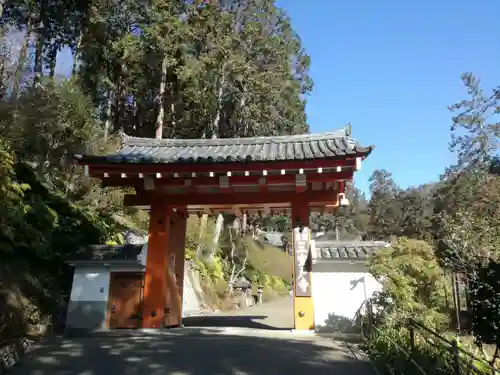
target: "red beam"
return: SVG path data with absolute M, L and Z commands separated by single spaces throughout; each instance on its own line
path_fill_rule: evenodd
M 134 174 L 142 173 L 146 174 L 159 173 L 208 172 L 247 171 L 278 170 L 312 169 L 317 168 L 334 168 L 338 166 L 355 166 L 356 157 L 363 157 L 363 155 L 350 155 L 352 156 L 333 159 L 308 160 L 300 161 L 296 160 L 290 161 L 246 162 L 232 163 L 215 163 L 209 164 L 187 163 L 163 164 L 159 163 L 149 164 L 93 164 L 79 163 L 83 165 L 88 165 L 92 175 L 98 173 L 130 173 Z
M 295 184 L 295 174 L 283 175 L 261 176 L 233 176 L 228 178 L 230 186 L 243 185 L 259 185 L 260 178 L 266 178 L 266 185 L 279 184 Z M 162 186 L 183 187 L 185 180 L 191 180 L 191 187 L 198 186 L 219 186 L 219 182 L 218 177 L 205 177 L 188 178 L 180 177 L 177 178 L 173 177 L 153 178 L 155 182 L 155 186 Z M 353 171 L 346 171 L 344 172 L 337 172 L 317 174 L 306 174 L 307 178 L 307 182 L 330 182 L 338 180 L 349 180 L 353 178 Z M 142 187 L 144 184 L 143 180 L 135 176 L 128 176 L 127 178 L 115 177 L 113 176 L 102 180 L 102 186 L 107 187 L 127 186 Z
M 249 193 L 215 194 L 217 193 L 205 194 L 196 193 L 184 194 L 162 194 L 155 192 L 141 192 L 136 195 L 124 195 L 124 206 L 147 206 L 154 202 L 163 201 L 168 205 L 172 207 L 181 207 L 193 205 L 208 205 L 241 205 L 256 204 L 289 203 L 296 201 L 304 201 L 322 205 L 336 204 L 338 191 L 316 191 L 308 190 L 299 194 L 295 191 L 285 192 Z

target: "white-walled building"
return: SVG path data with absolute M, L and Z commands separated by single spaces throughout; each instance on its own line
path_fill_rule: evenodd
M 365 301 L 376 292 L 381 290 L 381 285 L 368 271 L 368 258 L 378 250 L 390 245 L 380 241 L 327 241 L 315 240 L 313 248 L 312 283 L 312 295 L 314 303 L 315 330 L 320 331 L 342 331 L 347 330 Z
M 71 330 L 97 330 L 125 324 L 129 328 L 134 328 L 140 326 L 137 318 L 122 322 L 117 322 L 114 316 L 121 309 L 125 309 L 128 316 L 138 313 L 142 297 L 142 287 L 147 249 L 147 245 L 141 244 L 127 244 L 125 245 L 99 245 L 88 247 L 84 256 L 80 255 L 81 259 L 70 262 L 75 269 L 66 319 L 66 329 Z
M 66 326 L 67 330 L 96 330 L 112 328 L 141 328 L 140 314 L 143 295 L 143 283 L 148 243 L 112 246 L 102 245 L 89 247 L 87 255 L 70 263 L 75 267 L 71 294 L 67 313 Z M 316 331 L 344 331 L 351 324 L 363 303 L 382 287 L 368 272 L 368 258 L 378 250 L 390 245 L 379 241 L 332 241 L 319 239 L 312 242 L 311 250 L 312 256 L 312 296 L 314 304 L 314 322 Z M 183 295 L 183 316 L 187 316 L 199 307 L 187 274 L 188 267 L 185 268 Z

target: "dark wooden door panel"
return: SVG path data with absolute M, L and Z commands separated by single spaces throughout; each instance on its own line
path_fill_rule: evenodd
M 110 283 L 110 302 L 109 306 L 110 322 L 110 328 L 138 328 L 140 321 L 139 316 L 142 292 L 142 274 L 112 273 Z

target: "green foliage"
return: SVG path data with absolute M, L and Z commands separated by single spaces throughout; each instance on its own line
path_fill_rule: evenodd
M 252 283 L 254 287 L 260 286 L 264 287 L 264 291 L 267 299 L 287 292 L 291 281 L 292 264 L 291 257 L 282 250 L 271 246 L 261 246 L 249 236 L 238 237 L 234 239 L 238 250 L 234 260 L 237 264 L 237 271 L 241 268 L 245 262 L 245 267 L 240 276 L 243 276 Z M 223 307 L 228 296 L 228 283 L 233 265 L 230 258 L 231 246 L 227 232 L 221 235 L 218 248 L 210 259 L 200 259 L 197 255 L 198 242 L 200 238 L 200 231 L 201 219 L 193 215 L 188 218 L 186 242 L 186 259 L 190 261 L 192 266 L 198 273 L 202 281 L 202 286 L 207 297 L 215 306 Z M 209 247 L 212 237 L 216 218 L 209 218 L 205 230 L 201 235 L 201 242 Z M 243 252 L 244 247 L 247 251 Z
M 370 187 L 371 199 L 369 203 L 370 224 L 371 236 L 376 239 L 385 239 L 391 236 L 399 236 L 401 228 L 400 224 L 401 220 L 401 205 L 397 198 L 400 191 L 400 189 L 392 179 L 391 173 L 385 170 L 375 170 L 370 178 Z
M 280 214 L 262 215 L 253 215 L 248 217 L 248 225 L 257 226 L 263 230 L 268 231 L 285 232 L 291 230 L 291 221 L 289 215 Z
M 488 170 L 493 157 L 497 156 L 498 146 L 498 124 L 496 116 L 499 112 L 500 91 L 496 89 L 491 93 L 486 93 L 481 86 L 481 81 L 470 72 L 462 75 L 462 81 L 470 98 L 461 101 L 449 107 L 454 114 L 451 130 L 451 141 L 449 145 L 450 151 L 457 153 L 457 163 L 454 169 L 461 169 L 472 170 L 477 169 Z
M 409 330 L 405 327 L 390 326 L 380 326 L 378 330 L 373 333 L 365 343 L 364 347 L 371 359 L 382 366 L 387 366 L 396 373 L 413 374 L 421 374 L 418 366 L 427 373 L 432 373 L 453 374 L 454 368 L 453 367 L 454 359 L 452 353 L 448 348 L 438 341 L 426 338 L 416 332 L 414 345 L 412 349 L 410 341 Z M 410 351 L 412 356 L 413 361 L 409 361 Z
M 445 198 L 449 201 L 453 199 L 461 200 L 461 202 L 442 209 L 436 219 L 439 229 L 437 242 L 439 250 L 438 254 L 444 265 L 453 271 L 471 272 L 478 259 L 482 258 L 499 257 L 500 242 L 500 191 L 500 178 L 495 175 L 470 176 L 462 175 L 459 179 L 463 184 L 462 188 L 454 191 Z M 449 180 L 447 184 L 453 184 Z
M 395 325 L 401 324 L 410 318 L 416 319 L 428 327 L 439 328 L 445 327 L 448 320 L 446 297 L 450 295 L 449 284 L 447 279 L 434 254 L 433 248 L 424 241 L 400 238 L 388 248 L 378 252 L 370 261 L 370 273 L 382 283 L 382 291 L 375 297 L 373 304 L 375 308 Z
M 231 250 L 230 238 L 227 234 L 228 230 L 227 226 L 220 237 L 219 244 L 213 256 L 208 259 L 204 258 L 200 259 L 197 255 L 198 244 L 201 238 L 202 246 L 210 246 L 215 225 L 216 218 L 209 216 L 206 228 L 200 235 L 201 221 L 199 217 L 193 215 L 188 218 L 186 242 L 186 259 L 190 261 L 192 266 L 200 276 L 205 294 L 209 301 L 215 306 L 222 308 L 228 308 L 232 306 L 228 294 L 228 285 L 233 265 L 230 254 Z M 291 257 L 280 249 L 269 246 L 262 247 L 249 236 L 245 237 L 236 236 L 234 239 L 237 249 L 234 260 L 239 271 L 245 262 L 244 271 L 239 275 L 244 277 L 256 287 L 260 286 L 264 287 L 266 299 L 288 292 L 288 286 L 290 285 L 292 268 Z M 241 249 L 247 248 L 246 252 Z M 226 222 L 230 221 L 228 216 Z
M 281 249 L 268 245 L 262 246 L 250 237 L 245 238 L 248 249 L 248 262 L 247 271 L 245 275 L 249 280 L 256 284 L 267 285 L 277 289 L 282 289 L 281 285 L 290 285 L 292 274 L 292 257 L 287 253 Z
M 472 330 L 475 339 L 484 344 L 492 344 L 500 348 L 500 263 L 494 262 L 493 261 L 476 268 L 470 279 L 469 286 L 469 291 L 471 299 L 470 308 L 471 306 Z
M 434 209 L 435 204 L 433 194 L 435 187 L 431 185 L 422 185 L 418 187 L 411 187 L 405 190 L 402 189 L 393 181 L 391 173 L 385 170 L 375 170 L 370 179 L 371 184 L 370 186 L 371 198 L 368 204 L 369 222 L 367 230 L 368 237 L 377 240 L 383 240 L 401 236 L 429 241 L 433 239 L 433 228 L 432 228 Z
M 332 233 L 331 238 L 336 239 L 337 232 L 339 239 L 344 240 L 358 239 L 366 235 L 369 228 L 368 202 L 364 194 L 351 183 L 347 182 L 345 192 L 350 204 L 346 207 L 340 207 L 336 214 L 328 213 L 311 213 L 310 218 L 310 222 L 313 228 L 322 231 Z
M 450 292 L 447 281 L 443 274 L 444 270 L 465 274 L 469 282 L 469 297 L 474 335 L 477 342 L 499 344 L 496 334 L 498 323 L 498 276 L 495 269 L 499 253 L 500 184 L 496 168 L 498 151 L 498 124 L 497 119 L 500 91 L 496 88 L 490 95 L 484 92 L 477 78 L 468 72 L 461 77 L 470 97 L 450 107 L 453 113 L 450 148 L 457 156 L 457 162 L 448 169 L 439 182 L 426 186 L 402 190 L 396 185 L 388 171 L 375 171 L 371 179 L 370 222 L 367 233 L 373 238 L 380 239 L 403 235 L 427 240 L 433 247 L 422 242 L 400 239 L 389 249 L 378 254 L 372 261 L 370 270 L 382 280 L 383 290 L 375 300 L 375 332 L 368 338 L 367 343 L 370 354 L 406 374 L 416 370 L 406 368 L 410 343 L 406 327 L 409 318 L 417 319 L 425 325 L 439 331 L 445 328 L 449 313 L 446 307 L 446 297 Z M 439 340 L 419 337 L 412 356 L 426 371 L 434 372 L 437 366 L 447 373 L 453 372 L 449 348 Z M 491 369 L 485 361 L 471 359 L 469 355 L 461 354 L 461 364 L 472 362 L 478 369 L 469 373 L 491 373 Z
M 0 315 L 11 318 L 4 323 L 13 328 L 3 333 L 3 337 L 22 334 L 30 327 L 26 324 L 37 324 L 54 314 L 71 285 L 71 270 L 67 263 L 83 246 L 109 241 L 122 241 L 116 234 L 120 226 L 113 218 L 114 211 L 106 204 L 98 210 L 79 204 L 85 197 L 89 184 L 75 174 L 75 170 L 69 162 L 73 154 L 96 147 L 96 138 L 100 132 L 98 123 L 93 117 L 93 109 L 73 81 L 59 82 L 44 79 L 37 87 L 29 88 L 21 93 L 15 106 L 8 102 L 0 102 L 0 261 L 1 265 L 0 304 L 6 308 L 0 310 Z
M 455 361 L 451 346 L 443 340 L 413 324 L 413 320 L 442 335 L 449 327 L 449 314 L 446 297 L 450 295 L 451 289 L 432 247 L 424 241 L 401 238 L 390 247 L 376 254 L 370 263 L 370 272 L 382 283 L 382 291 L 372 299 L 371 305 L 374 312 L 367 327 L 371 328 L 366 333 L 364 345 L 367 352 L 373 360 L 391 368 L 395 373 L 416 374 L 420 373 L 417 365 L 426 372 L 435 373 L 453 374 Z M 469 355 L 461 353 L 461 365 L 468 370 L 472 359 Z M 476 361 L 477 368 L 489 368 L 487 364 Z M 410 330 L 414 331 L 414 342 L 410 341 Z M 469 373 L 482 374 L 481 369 Z M 407 360 L 411 354 L 412 361 Z
M 477 356 L 477 350 L 473 352 L 471 346 L 461 342 L 456 342 L 456 338 L 443 338 L 413 326 L 414 339 L 412 344 L 410 337 L 410 324 L 403 326 L 381 325 L 365 339 L 364 348 L 372 360 L 377 364 L 390 369 L 393 373 L 416 374 L 429 373 L 456 374 L 456 358 L 453 347 L 453 342 L 457 343 L 460 373 L 475 375 L 493 374 L 493 368 L 487 361 Z

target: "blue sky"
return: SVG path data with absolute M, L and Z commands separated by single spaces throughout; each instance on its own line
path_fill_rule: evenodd
M 356 177 L 356 185 L 366 191 L 368 187 L 368 179 L 374 169 L 384 168 L 392 172 L 397 183 L 404 187 L 429 182 L 436 179 L 453 158 L 447 148 L 451 118 L 447 106 L 467 97 L 460 80 L 461 73 L 471 71 L 478 75 L 488 88 L 500 84 L 500 28 L 497 23 L 500 12 L 500 2 L 492 0 L 480 2 L 465 0 L 374 1 L 370 0 L 328 1 L 279 0 L 278 4 L 286 10 L 312 61 L 311 72 L 316 87 L 308 99 L 307 112 L 312 132 L 330 131 L 351 122 L 354 136 L 363 144 L 374 144 L 376 148 Z

